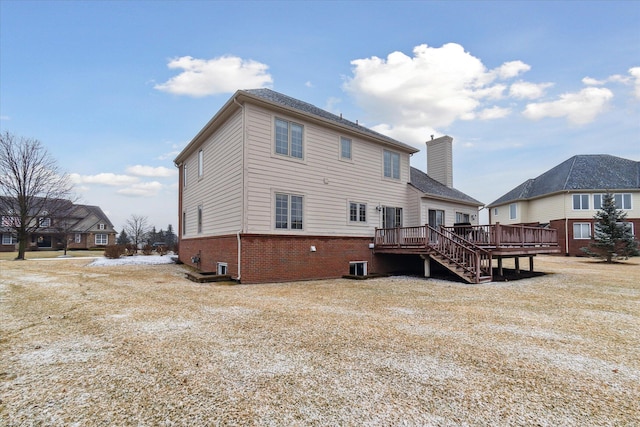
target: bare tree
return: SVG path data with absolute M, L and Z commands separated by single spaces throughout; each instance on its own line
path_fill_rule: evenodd
M 0 136 L 0 215 L 2 215 L 2 227 L 11 229 L 17 236 L 18 242 L 18 254 L 16 259 L 24 259 L 29 235 L 34 231 L 42 226 L 42 220 L 59 217 L 64 210 L 68 209 L 73 190 L 73 186 L 68 175 L 60 170 L 55 160 L 38 140 L 15 136 L 5 131 Z
M 143 240 L 146 236 L 149 231 L 148 218 L 145 216 L 143 216 L 132 214 L 130 218 L 126 220 L 126 223 L 124 229 L 129 237 L 133 242 L 137 251 L 139 245 Z

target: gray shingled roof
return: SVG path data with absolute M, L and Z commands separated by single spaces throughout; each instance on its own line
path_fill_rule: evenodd
M 314 115 L 326 120 L 332 121 L 339 125 L 350 128 L 354 131 L 370 135 L 376 138 L 386 140 L 391 144 L 400 146 L 412 152 L 418 152 L 419 150 L 411 146 L 374 131 L 368 128 L 355 123 L 310 104 L 266 88 L 260 89 L 252 89 L 238 91 L 246 93 L 283 106 L 292 109 L 305 113 Z
M 529 199 L 562 191 L 583 190 L 640 190 L 640 162 L 609 155 L 576 155 L 537 177 L 526 181 L 488 205 L 490 207 L 518 200 Z
M 411 167 L 410 175 L 411 179 L 410 184 L 417 188 L 419 190 L 428 195 L 434 196 L 475 205 L 480 206 L 484 204 L 454 188 L 450 188 L 430 177 L 425 173 L 417 168 Z

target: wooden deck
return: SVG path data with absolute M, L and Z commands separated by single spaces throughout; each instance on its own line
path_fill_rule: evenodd
M 441 227 L 437 229 L 427 226 L 376 229 L 374 241 L 374 252 L 379 253 L 402 254 L 417 254 L 434 259 L 461 277 L 472 283 L 479 283 L 492 280 L 492 258 L 498 259 L 498 266 L 502 275 L 502 258 L 514 257 L 519 270 L 518 256 L 530 257 L 530 269 L 534 269 L 532 257 L 538 254 L 551 254 L 560 252 L 557 230 L 548 228 L 513 225 L 502 225 L 498 223 L 494 225 Z

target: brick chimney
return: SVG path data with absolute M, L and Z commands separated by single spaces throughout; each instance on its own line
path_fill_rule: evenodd
M 427 175 L 450 188 L 453 188 L 452 154 L 452 143 L 453 139 L 449 136 L 444 136 L 434 139 L 432 134 L 431 139 L 426 142 L 427 148 Z

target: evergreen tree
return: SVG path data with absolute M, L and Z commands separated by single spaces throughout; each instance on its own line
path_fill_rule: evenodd
M 626 213 L 621 210 L 616 209 L 615 200 L 613 194 L 604 194 L 602 202 L 602 208 L 594 215 L 595 223 L 595 231 L 591 242 L 588 247 L 581 248 L 587 255 L 604 259 L 607 263 L 611 263 L 613 259 L 626 259 L 631 256 L 636 256 L 640 254 L 638 250 L 638 242 L 634 240 L 630 225 L 625 223 Z
M 168 247 L 172 247 L 176 244 L 177 240 L 177 237 L 174 232 L 171 224 L 169 224 L 165 233 L 165 243 L 166 241 Z
M 130 239 L 125 230 L 123 229 L 120 234 L 119 234 L 117 239 L 116 244 L 121 245 L 126 245 L 130 243 Z

